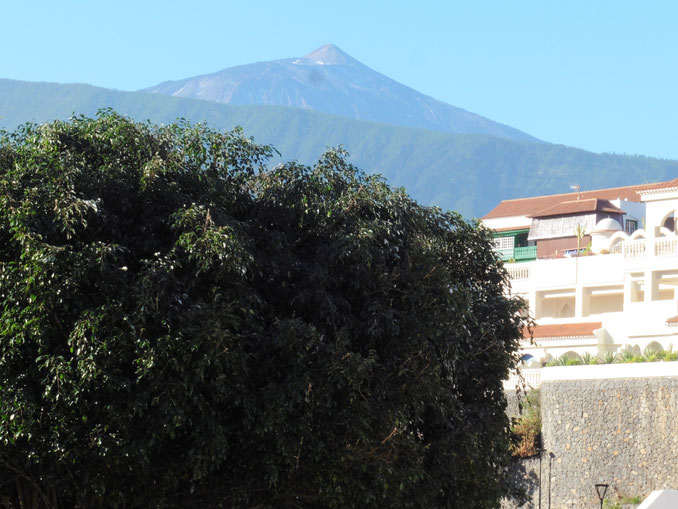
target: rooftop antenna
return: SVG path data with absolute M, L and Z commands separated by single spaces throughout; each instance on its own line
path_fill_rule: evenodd
M 574 184 L 570 186 L 570 190 L 571 189 L 578 193 L 577 198 L 578 201 L 581 197 L 581 193 L 580 186 L 579 184 Z

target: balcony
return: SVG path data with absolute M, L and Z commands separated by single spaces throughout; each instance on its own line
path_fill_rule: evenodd
M 608 255 L 592 255 L 576 257 L 538 260 L 531 264 L 510 263 L 505 266 L 512 280 L 523 280 L 536 279 L 562 285 L 576 284 L 578 280 L 589 282 L 610 282 L 623 279 L 624 270 L 643 270 L 647 267 L 656 270 L 678 269 L 678 236 L 624 241 L 616 244 Z M 536 246 L 497 250 L 501 260 L 515 262 L 526 262 L 536 260 Z M 623 259 L 624 265 L 620 265 Z
M 526 280 L 530 279 L 530 273 L 531 273 L 529 264 L 507 264 L 506 268 L 509 275 L 510 279 L 515 280 Z
M 655 257 L 668 257 L 678 255 L 678 237 L 662 237 L 654 239 L 644 239 L 620 242 L 617 246 L 621 246 L 614 251 L 620 250 L 623 254 L 625 260 L 646 258 L 650 252 Z M 648 245 L 650 248 L 648 251 Z
M 494 250 L 502 261 L 507 261 L 511 260 L 517 262 L 521 262 L 535 260 L 537 256 L 537 246 L 528 246 L 524 247 L 520 247 L 501 249 Z

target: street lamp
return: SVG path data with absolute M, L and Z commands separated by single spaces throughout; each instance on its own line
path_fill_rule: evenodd
M 551 480 L 552 476 L 551 471 L 552 460 L 556 457 L 554 453 L 553 452 L 549 452 L 548 454 L 549 458 L 549 472 L 548 493 L 548 509 L 551 509 Z
M 539 467 L 538 490 L 538 508 L 541 509 L 541 504 L 542 498 L 541 494 L 542 474 L 542 461 L 544 449 L 541 447 L 539 447 L 536 452 L 539 454 Z
M 600 483 L 602 484 L 595 484 L 595 486 L 598 496 L 600 500 L 600 508 L 602 509 L 605 495 L 609 486 L 608 484 L 604 484 Z

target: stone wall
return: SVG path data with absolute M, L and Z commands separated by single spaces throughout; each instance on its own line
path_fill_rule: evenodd
M 564 381 L 546 381 L 541 386 L 543 440 L 545 449 L 555 455 L 552 474 L 552 498 L 555 508 L 596 506 L 597 500 L 594 483 L 609 483 L 612 496 L 647 496 L 653 489 L 678 489 L 678 376 L 674 377 Z
M 509 477 L 508 481 L 514 487 L 521 487 L 526 490 L 528 498 L 528 502 L 521 507 L 524 509 L 535 509 L 539 507 L 538 502 L 540 494 L 539 491 L 540 478 L 539 469 L 540 465 L 539 458 L 526 458 L 524 459 L 514 459 L 510 466 Z M 515 509 L 518 505 L 512 500 L 502 500 L 501 509 Z M 541 499 L 546 500 L 546 493 Z M 542 472 L 543 470 L 543 459 L 542 461 Z
M 545 451 L 542 458 L 541 506 L 545 509 L 597 508 L 600 504 L 594 485 L 598 483 L 610 484 L 607 498 L 614 502 L 626 496 L 639 496 L 643 498 L 656 489 L 678 489 L 678 363 L 660 363 L 676 365 L 675 376 L 556 380 L 544 380 L 541 385 L 542 434 Z M 533 489 L 535 468 L 535 462 L 522 464 L 517 474 L 525 476 L 528 488 Z M 637 368 L 630 366 L 623 369 L 630 377 Z M 532 504 L 523 507 L 538 507 L 538 501 Z M 653 370 L 649 364 L 639 369 Z M 662 371 L 673 369 L 665 364 Z M 558 369 L 580 369 L 578 366 Z

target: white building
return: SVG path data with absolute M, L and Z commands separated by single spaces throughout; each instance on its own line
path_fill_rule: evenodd
M 504 201 L 483 218 L 483 223 L 496 231 L 496 249 L 504 260 L 511 279 L 511 293 L 521 296 L 528 302 L 530 313 L 538 325 L 533 330 L 534 344 L 528 338 L 523 345 L 525 352 L 533 356 L 531 364 L 536 367 L 567 352 L 598 354 L 632 349 L 639 354 L 649 346 L 670 349 L 678 346 L 678 239 L 673 216 L 678 210 L 678 178 L 668 182 Z

